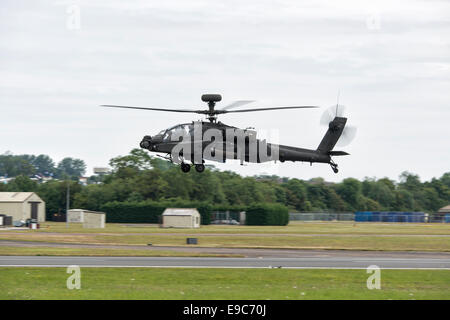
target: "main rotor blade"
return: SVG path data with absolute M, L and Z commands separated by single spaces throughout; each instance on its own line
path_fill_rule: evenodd
M 128 106 L 108 105 L 101 105 L 101 107 L 123 108 L 132 109 L 150 110 L 159 111 L 177 112 L 192 113 L 200 113 L 204 110 L 198 110 L 178 109 L 174 109 L 156 108 L 138 107 Z
M 221 113 L 232 113 L 245 112 L 264 111 L 276 110 L 289 109 L 296 109 L 315 108 L 320 108 L 317 106 L 289 106 L 285 107 L 278 107 L 260 108 L 252 109 L 234 110 L 230 111 L 226 110 L 217 110 Z
M 238 100 L 226 106 L 219 110 L 227 110 L 241 106 L 247 104 L 254 102 L 254 100 Z

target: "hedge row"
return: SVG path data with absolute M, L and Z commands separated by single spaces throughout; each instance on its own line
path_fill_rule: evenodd
M 152 201 L 136 202 L 119 202 L 115 201 L 113 202 L 109 202 L 102 206 L 101 211 L 106 212 L 106 222 L 121 223 L 160 223 L 159 216 L 163 213 L 166 208 L 196 208 L 199 212 L 201 216 L 201 224 L 206 225 L 210 224 L 211 205 L 201 202 L 173 201 L 164 201 L 156 202 Z
M 224 212 L 228 211 L 233 212 L 237 212 L 246 211 L 248 207 L 249 206 L 239 205 L 234 205 L 218 204 L 220 205 L 214 204 L 216 205 L 212 205 L 212 211 L 217 211 Z
M 153 201 L 135 202 L 109 202 L 102 206 L 101 211 L 106 212 L 106 222 L 119 223 L 159 223 L 161 215 L 166 208 L 196 208 L 199 212 L 201 216 L 201 224 L 206 225 L 210 224 L 211 214 L 212 211 L 246 211 L 246 225 L 287 225 L 289 221 L 288 209 L 284 206 L 279 204 L 260 204 L 247 207 L 241 206 L 212 206 L 211 204 L 203 202 L 194 202 L 179 200 L 167 200 L 157 202 Z
M 289 224 L 289 216 L 287 207 L 279 204 L 259 204 L 248 207 L 246 211 L 246 225 L 279 225 L 283 226 Z

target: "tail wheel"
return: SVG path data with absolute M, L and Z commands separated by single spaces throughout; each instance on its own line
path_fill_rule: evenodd
M 338 167 L 338 165 L 331 160 L 330 165 L 334 173 L 338 173 L 339 172 Z

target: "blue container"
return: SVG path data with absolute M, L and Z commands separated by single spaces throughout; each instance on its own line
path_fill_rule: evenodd
M 413 221 L 413 216 L 411 212 L 405 212 L 403 213 L 405 217 L 405 222 L 408 222 L 409 223 Z
M 414 220 L 414 222 L 425 222 L 425 213 L 421 212 L 413 212 Z
M 450 214 L 445 214 L 445 221 L 446 223 L 450 223 Z
M 366 222 L 370 221 L 371 212 L 365 212 L 357 211 L 359 212 L 355 212 L 355 222 Z
M 376 222 L 380 222 L 381 220 L 381 213 L 379 212 L 372 212 L 372 215 L 371 216 L 372 220 L 370 221 Z
M 417 222 L 415 223 L 425 222 L 425 213 L 421 212 L 377 212 L 363 211 L 355 212 L 354 221 L 359 222 Z M 448 213 L 449 218 L 446 217 L 449 221 L 446 220 L 446 222 L 450 222 L 450 215 Z
M 405 212 L 396 212 L 394 216 L 394 222 L 399 222 L 404 223 L 402 222 L 407 222 L 407 216 L 403 213 Z
M 397 213 L 395 212 L 388 212 L 387 218 L 387 222 L 395 222 Z

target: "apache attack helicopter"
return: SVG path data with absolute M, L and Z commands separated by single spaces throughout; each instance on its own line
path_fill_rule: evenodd
M 179 124 L 164 130 L 153 136 L 145 135 L 140 143 L 140 147 L 153 152 L 167 154 L 163 158 L 171 162 L 180 163 L 182 172 L 189 172 L 192 165 L 198 173 L 205 170 L 204 159 L 223 162 L 227 159 L 239 159 L 241 163 L 246 162 L 260 163 L 270 161 L 295 161 L 324 163 L 329 164 L 334 172 L 338 173 L 338 165 L 332 160 L 332 156 L 341 156 L 349 154 L 343 151 L 332 151 L 336 144 L 341 137 L 348 141 L 352 139 L 356 130 L 352 127 L 346 126 L 347 118 L 341 115 L 344 107 L 337 104 L 328 109 L 321 118 L 321 123 L 328 125 L 328 129 L 316 150 L 300 148 L 289 146 L 272 144 L 256 139 L 256 132 L 252 128 L 242 129 L 227 125 L 217 120 L 217 116 L 222 114 L 248 112 L 293 109 L 319 108 L 315 106 L 294 106 L 229 110 L 253 102 L 248 100 L 239 100 L 220 109 L 215 109 L 216 103 L 222 100 L 221 94 L 203 94 L 201 99 L 208 104 L 208 109 L 198 110 L 156 108 L 110 105 L 102 105 L 102 107 L 108 107 L 134 109 L 201 114 L 206 115 L 207 121 L 193 121 L 189 123 Z

